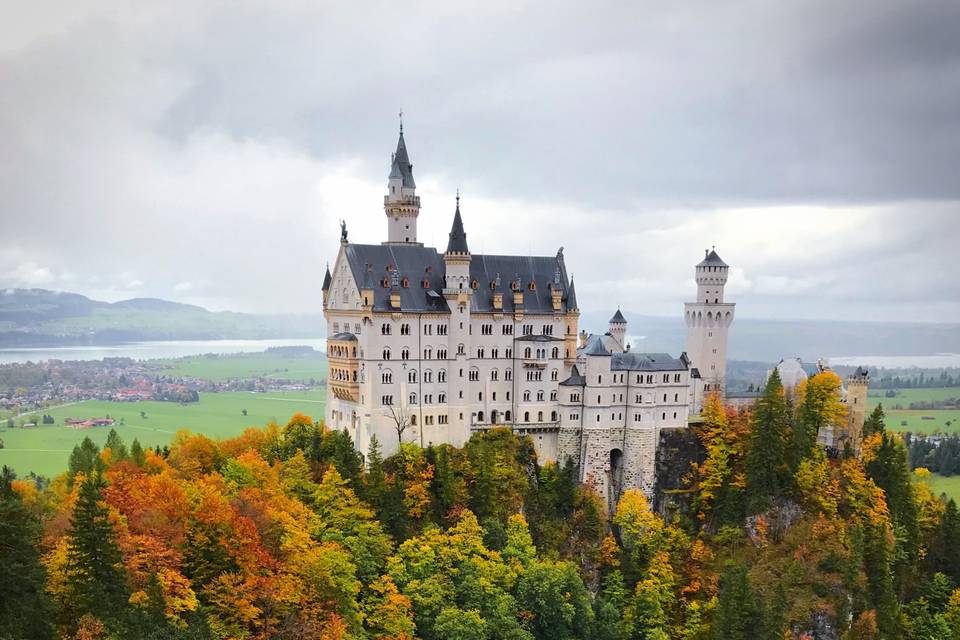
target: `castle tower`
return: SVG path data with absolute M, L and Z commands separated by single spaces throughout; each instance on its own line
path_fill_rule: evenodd
M 626 348 L 626 339 L 627 321 L 619 309 L 609 321 L 609 333 L 612 339 L 610 346 L 611 352 L 622 353 Z
M 405 143 L 401 121 L 399 137 L 396 150 L 392 156 L 391 171 L 388 180 L 388 191 L 384 198 L 384 208 L 388 221 L 388 240 L 385 244 L 417 244 L 417 223 L 420 207 L 419 197 L 415 193 L 416 186 L 412 173 L 412 169 Z
M 691 396 L 697 406 L 692 407 L 693 413 L 699 413 L 704 394 L 724 389 L 728 332 L 734 318 L 735 304 L 724 302 L 724 287 L 728 278 L 729 267 L 713 249 L 705 251 L 705 258 L 694 268 L 697 287 L 697 301 L 685 303 L 685 320 L 687 328 L 687 353 L 694 367 L 698 370 L 702 389 L 695 389 Z
M 862 438 L 862 434 L 866 413 L 867 395 L 869 380 L 868 370 L 858 367 L 855 372 L 846 378 L 846 395 L 845 400 L 848 412 L 845 433 L 838 439 L 837 446 L 841 449 L 849 444 L 854 454 L 859 454 Z
M 451 366 L 451 371 L 459 371 L 459 375 L 451 374 L 449 390 L 450 418 L 450 442 L 456 446 L 462 446 L 469 438 L 470 433 L 468 387 L 468 380 L 462 373 L 469 368 L 470 338 L 470 310 L 473 291 L 470 280 L 471 256 L 468 247 L 460 211 L 458 193 L 456 208 L 447 248 L 443 256 L 445 264 L 445 279 L 443 294 L 450 309 L 449 347 L 457 366 Z

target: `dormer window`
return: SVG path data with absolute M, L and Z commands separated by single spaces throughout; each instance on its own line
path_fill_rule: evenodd
M 511 284 L 511 289 L 514 291 L 519 291 L 520 287 L 519 286 L 519 282 L 514 280 Z
M 429 279 L 425 278 L 424 278 L 422 282 L 422 286 L 425 290 L 430 288 L 430 283 Z
M 478 281 L 475 279 L 474 278 L 471 282 L 471 289 L 476 290 L 478 287 Z
M 382 280 L 382 286 L 383 288 L 387 288 L 390 286 L 389 279 L 390 278 L 384 277 Z
M 531 280 L 528 286 L 529 290 L 532 291 L 536 291 L 536 285 L 535 281 Z
M 401 286 L 404 288 L 409 288 L 409 280 L 407 277 L 403 277 L 401 282 Z

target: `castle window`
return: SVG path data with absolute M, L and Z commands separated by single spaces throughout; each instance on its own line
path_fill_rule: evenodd
M 430 370 L 425 370 L 423 373 L 423 382 L 428 383 L 432 382 L 432 371 Z
M 438 424 L 447 424 L 448 422 L 448 416 L 446 415 L 439 415 L 437 418 Z
M 679 394 L 675 394 L 674 401 L 674 402 L 678 402 Z
M 383 357 L 382 359 L 385 360 L 390 360 L 390 350 L 389 348 L 385 348 L 382 353 Z
M 598 385 L 602 383 L 602 376 L 598 375 Z
M 674 412 L 673 414 L 673 418 L 676 419 L 677 417 L 677 412 Z
M 524 422 L 529 422 L 530 420 L 530 415 L 528 411 L 526 412 L 524 412 Z
M 530 401 L 530 396 L 531 398 L 530 391 L 528 390 L 523 392 L 523 401 L 527 402 Z
M 558 371 L 555 369 L 551 371 L 551 380 L 553 381 L 557 381 L 558 379 Z
M 531 280 L 528 286 L 529 290 L 532 291 L 536 291 L 536 285 L 535 281 Z
M 662 417 L 663 420 L 667 419 L 666 418 L 666 412 L 663 412 Z
M 404 289 L 409 287 L 409 280 L 407 277 L 403 277 L 401 281 L 401 285 Z
M 417 381 L 417 371 L 415 370 L 410 370 L 408 373 L 408 382 L 412 383 L 416 383 Z
M 382 373 L 382 383 L 385 384 L 391 384 L 392 382 L 392 373 L 390 372 L 386 372 Z
M 416 393 L 410 393 L 409 396 L 409 404 L 413 405 L 417 404 L 417 397 Z
M 512 418 L 511 412 L 512 411 L 509 410 L 505 411 L 504 418 L 505 422 L 510 422 Z
M 483 411 L 479 411 L 477 414 L 477 418 L 478 422 L 483 422 L 484 419 L 484 415 Z
M 544 392 L 541 390 L 537 392 L 537 401 L 541 403 L 544 399 Z
M 438 371 L 438 382 L 446 382 L 446 371 L 442 369 Z
M 422 281 L 422 288 L 427 289 L 431 288 L 430 287 L 430 283 L 429 279 L 425 278 Z
M 551 357 L 556 360 L 559 356 L 559 348 L 555 346 L 552 350 L 552 355 Z
M 512 369 L 505 369 L 505 380 L 508 381 L 512 381 Z
M 555 401 L 558 399 L 558 395 L 556 390 L 552 390 L 550 395 L 550 399 L 551 401 Z
M 441 393 L 439 394 L 438 395 L 438 401 L 441 405 L 442 404 L 446 402 L 446 395 L 445 393 Z
M 390 286 L 389 279 L 390 278 L 384 277 L 382 280 L 382 286 L 383 288 L 387 288 Z
M 409 358 L 409 349 L 405 348 L 401 350 L 401 359 L 404 360 L 408 360 Z
M 537 418 L 538 422 L 543 422 L 543 413 L 542 411 L 538 411 L 538 415 Z
M 478 281 L 475 279 L 474 278 L 471 282 L 471 289 L 476 290 L 478 287 Z

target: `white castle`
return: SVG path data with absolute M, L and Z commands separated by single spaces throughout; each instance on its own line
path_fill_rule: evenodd
M 568 275 L 562 248 L 550 256 L 508 256 L 470 253 L 458 198 L 445 252 L 418 243 L 417 227 L 420 205 L 402 127 L 383 200 L 388 223 L 387 241 L 377 245 L 349 243 L 344 222 L 338 255 L 323 282 L 323 306 L 327 324 L 329 369 L 325 420 L 328 427 L 346 430 L 364 454 L 375 435 L 386 456 L 396 451 L 400 442 L 463 445 L 474 432 L 501 426 L 531 437 L 541 461 L 575 462 L 582 481 L 591 481 L 613 502 L 626 487 L 653 492 L 656 449 L 661 429 L 686 429 L 691 411 L 698 414 L 705 390 L 723 387 L 727 335 L 735 305 L 722 301 L 728 266 L 712 251 L 697 267 L 698 299 L 686 305 L 688 352 L 680 355 L 632 352 L 627 342 L 627 321 L 618 309 L 604 335 L 578 334 L 579 311 L 573 280 Z

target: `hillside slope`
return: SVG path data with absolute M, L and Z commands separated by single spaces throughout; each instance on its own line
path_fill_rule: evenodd
M 317 337 L 325 326 L 320 314 L 280 315 L 262 315 L 231 312 L 212 312 L 198 306 L 150 298 L 139 298 L 110 303 L 93 300 L 78 294 L 38 289 L 8 289 L 0 293 L 0 347 L 28 347 L 117 343 L 148 340 L 197 340 Z

